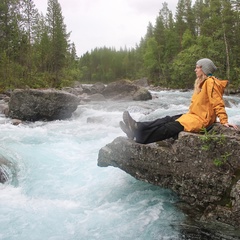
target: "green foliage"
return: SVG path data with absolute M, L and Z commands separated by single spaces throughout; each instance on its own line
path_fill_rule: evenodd
M 154 24 L 149 23 L 146 30 L 146 34 L 133 49 L 121 49 L 117 51 L 113 48 L 96 48 L 78 58 L 74 43 L 70 43 L 60 4 L 57 0 L 48 0 L 48 4 L 46 16 L 40 15 L 32 0 L 5 0 L 0 2 L 0 27 L 1 31 L 0 46 L 0 90 L 12 89 L 18 87 L 58 87 L 70 85 L 76 80 L 87 83 L 92 83 L 100 81 L 106 84 L 119 79 L 136 79 L 147 77 L 150 83 L 164 87 L 177 88 L 192 88 L 195 80 L 195 64 L 198 59 L 205 57 L 213 59 L 218 68 L 217 76 L 223 79 L 231 79 L 230 86 L 238 89 L 240 85 L 240 50 L 239 46 L 240 38 L 240 8 L 239 1 L 221 0 L 204 1 L 200 0 L 178 0 L 175 17 L 168 7 L 168 3 L 164 1 Z
M 158 74 L 159 70 L 158 59 L 158 45 L 156 40 L 154 39 L 156 38 L 149 38 L 147 42 L 147 46 L 146 51 L 143 57 L 144 59 L 144 65 L 147 71 L 149 77 L 155 78 L 154 77 L 155 74 Z
M 135 62 L 136 57 L 136 53 L 133 49 L 132 51 L 126 49 L 118 51 L 114 49 L 104 47 L 99 49 L 97 48 L 89 53 L 88 52 L 81 57 L 79 61 L 79 65 L 81 72 L 80 80 L 84 82 L 94 83 L 95 82 L 99 82 L 108 83 L 116 80 L 117 79 L 133 79 L 136 75 L 136 60 Z
M 195 39 L 190 30 L 191 29 L 188 29 L 184 32 L 182 40 L 182 44 L 181 44 L 183 49 L 187 49 L 190 48 L 194 43 L 195 45 Z
M 230 162 L 229 161 L 229 157 L 233 154 L 230 152 L 223 152 L 223 147 L 226 143 L 226 138 L 223 134 L 219 135 L 218 136 L 216 132 L 213 132 L 209 133 L 206 128 L 203 128 L 201 132 L 204 134 L 200 136 L 200 138 L 202 142 L 202 149 L 203 151 L 212 152 L 214 151 L 218 153 L 218 154 L 213 160 L 214 165 L 218 166 L 219 167 L 227 163 L 228 164 L 231 166 Z
M 227 152 L 221 155 L 220 156 L 219 158 L 215 158 L 213 161 L 216 166 L 221 166 L 227 162 L 229 158 L 232 154 L 233 153 L 229 153 Z
M 66 33 L 66 27 L 63 21 L 63 17 L 61 12 L 61 8 L 57 0 L 49 0 L 48 5 L 47 18 L 39 14 L 32 0 L 6 0 L 0 2 L 0 27 L 1 31 L 0 46 L 0 89 L 2 92 L 9 89 L 31 87 L 31 88 L 46 87 L 58 87 L 67 81 L 80 75 L 78 66 L 73 64 L 76 59 L 73 60 L 73 49 L 69 47 L 68 39 L 70 35 Z

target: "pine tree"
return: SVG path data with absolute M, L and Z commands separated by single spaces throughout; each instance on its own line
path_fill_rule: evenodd
M 20 11 L 19 13 L 20 5 L 20 0 L 4 0 L 0 2 L 0 60 L 1 58 L 0 65 L 0 77 L 2 89 L 7 88 L 11 88 L 15 86 L 19 80 L 19 76 L 17 75 L 21 70 L 21 66 L 15 63 L 19 60 L 19 41 L 20 31 L 19 27 L 20 23 Z
M 25 80 L 28 81 L 32 81 L 33 70 L 34 66 L 34 58 L 33 45 L 35 41 L 37 35 L 36 30 L 37 22 L 38 24 L 39 14 L 35 5 L 32 0 L 22 0 L 21 7 L 21 14 L 22 30 L 23 34 L 21 40 L 21 48 L 20 46 L 21 51 L 20 56 L 21 54 L 21 64 L 25 66 L 27 70 L 27 75 L 26 73 Z M 30 83 L 31 82 L 26 83 L 29 85 Z
M 201 29 L 201 27 L 205 19 L 205 13 L 204 8 L 205 10 L 203 0 L 196 0 L 194 5 L 193 7 L 195 14 L 195 30 L 196 36 L 200 36 L 202 34 Z
M 146 68 L 148 75 L 149 78 L 156 81 L 157 80 L 159 79 L 159 74 L 160 74 L 159 70 L 158 53 L 158 44 L 155 38 L 151 37 L 153 38 L 149 38 L 147 42 L 147 48 L 144 57 L 144 67 Z
M 230 46 L 231 52 L 231 58 L 232 66 L 230 71 L 231 77 L 234 81 L 234 85 L 237 87 L 238 86 L 240 86 L 240 50 L 239 46 L 240 38 L 240 1 L 238 0 L 233 0 L 229 2 L 231 2 L 232 8 L 233 13 L 232 18 L 234 18 L 234 24 L 235 25 L 231 26 L 231 30 L 227 29 L 227 30 L 231 32 L 233 31 L 234 36 L 232 39 L 232 45 Z
M 191 0 L 179 0 L 177 5 L 175 19 L 176 17 L 176 24 L 175 22 L 176 31 L 178 35 L 180 49 L 178 50 L 181 50 L 181 44 L 183 35 L 187 29 L 190 29 L 195 35 L 195 23 L 194 25 L 195 20 L 193 14 L 193 10 L 191 6 L 192 3 Z
M 48 30 L 49 37 L 51 45 L 50 54 L 50 71 L 54 74 L 53 77 L 53 86 L 57 87 L 60 86 L 61 75 L 61 71 L 64 67 L 66 63 L 66 59 L 68 46 L 68 42 L 69 34 L 66 33 L 66 27 L 64 23 L 64 19 L 62 15 L 61 7 L 57 0 L 49 0 L 48 3 L 47 13 L 46 18 Z

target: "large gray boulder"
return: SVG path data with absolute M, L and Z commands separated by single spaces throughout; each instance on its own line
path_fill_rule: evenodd
M 177 193 L 181 199 L 192 206 L 196 209 L 202 209 L 199 220 L 224 223 L 239 228 L 240 224 L 240 136 L 237 131 L 227 128 L 217 123 L 210 132 L 204 135 L 181 132 L 178 139 L 172 142 L 172 139 L 147 145 L 139 144 L 124 137 L 118 137 L 111 143 L 100 149 L 98 157 L 98 166 L 103 167 L 112 166 L 120 168 L 137 179 L 145 181 L 162 187 L 171 189 Z
M 144 101 L 152 99 L 152 96 L 150 92 L 145 88 L 141 88 L 137 90 L 133 95 L 133 100 L 138 101 Z
M 150 92 L 146 89 L 142 87 L 140 87 L 136 85 L 132 82 L 128 80 L 122 79 L 124 80 L 121 80 L 108 84 L 102 92 L 103 96 L 108 99 L 116 99 L 114 100 L 122 99 L 135 100 L 140 101 L 144 101 L 152 99 L 152 96 Z
M 28 89 L 27 90 L 23 89 L 17 89 L 12 92 L 9 103 L 9 110 L 8 117 L 22 120 L 26 121 L 49 120 L 47 121 L 56 120 L 62 120 L 71 117 L 73 112 L 77 109 L 80 99 L 73 94 L 63 91 L 51 89 L 44 90 Z

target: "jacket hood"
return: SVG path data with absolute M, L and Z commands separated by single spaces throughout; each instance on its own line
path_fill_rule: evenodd
M 215 79 L 216 83 L 217 84 L 221 85 L 224 89 L 226 88 L 228 84 L 228 80 L 223 80 Z
M 228 84 L 228 80 L 220 80 L 215 77 L 211 76 L 212 77 L 209 77 L 204 81 L 200 84 L 200 88 L 202 87 L 205 82 L 209 79 L 213 80 L 211 81 L 212 83 L 212 91 L 214 87 L 217 87 L 221 93 L 223 93 L 225 88 L 226 88 Z
M 217 87 L 222 94 L 223 94 L 224 90 L 227 86 L 228 85 L 228 81 L 226 80 L 220 80 L 216 78 L 213 78 L 214 82 L 213 83 L 213 88 L 216 87 Z

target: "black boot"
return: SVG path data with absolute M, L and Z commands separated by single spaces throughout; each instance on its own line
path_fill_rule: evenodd
M 123 120 L 127 127 L 134 133 L 137 129 L 137 123 L 130 115 L 128 111 L 124 111 L 123 114 Z
M 126 124 L 123 123 L 125 122 L 120 121 L 119 123 L 120 127 L 125 134 L 126 134 L 129 139 L 133 140 L 134 138 L 134 133 L 130 130 Z

